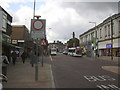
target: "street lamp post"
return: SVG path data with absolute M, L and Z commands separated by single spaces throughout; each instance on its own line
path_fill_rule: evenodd
M 111 51 L 111 60 L 113 60 L 113 23 L 112 16 L 110 17 L 111 19 L 110 18 L 111 26 L 111 46 L 112 44 Z
M 94 45 L 92 45 L 94 47 L 94 53 L 93 54 L 94 54 L 94 57 L 96 56 L 96 53 L 98 54 L 98 42 L 97 42 L 98 40 L 97 40 L 97 29 L 96 29 L 96 22 L 89 22 L 89 23 L 92 23 L 95 24 L 95 34 L 96 34 L 95 36 L 95 44 Z M 97 47 L 97 51 L 95 52 L 96 48 Z M 97 43 L 97 44 L 96 43 Z M 95 45 L 96 44 L 96 45 Z M 96 45 L 97 45 L 97 46 Z M 95 54 L 94 54 L 95 53 Z

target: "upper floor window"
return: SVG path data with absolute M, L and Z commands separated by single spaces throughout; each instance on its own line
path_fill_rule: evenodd
M 115 25 L 114 22 L 112 28 L 113 26 L 113 34 L 115 34 Z
M 104 27 L 105 31 L 105 37 L 107 37 L 107 27 L 106 26 Z
M 110 36 L 110 25 L 108 25 L 108 36 Z
M 118 30 L 120 34 L 120 21 L 119 19 L 119 23 Z
M 7 16 L 3 11 L 3 14 L 2 19 L 3 17 L 2 22 L 2 28 L 6 29 L 7 25 L 6 27 L 7 23 Z
M 94 36 L 94 32 L 92 32 L 91 35 L 92 39 Z
M 100 38 L 102 38 L 102 30 L 100 28 Z

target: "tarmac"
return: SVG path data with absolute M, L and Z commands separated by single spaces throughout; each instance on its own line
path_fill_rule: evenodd
M 120 57 L 114 57 L 114 55 L 112 60 L 111 56 L 99 56 L 101 57 L 96 57 L 95 59 L 102 60 L 112 61 L 117 63 L 119 65 L 115 66 L 102 66 L 101 68 L 108 71 L 118 74 L 120 74 Z M 93 59 L 93 58 L 88 57 L 84 56 L 84 58 L 86 58 Z
M 98 58 L 99 59 L 106 60 L 116 62 L 118 63 L 118 66 L 102 66 L 102 69 L 113 72 L 113 73 L 120 74 L 120 65 L 119 67 L 120 63 L 120 57 L 114 57 L 114 55 L 112 60 L 111 56 L 103 56 Z
M 23 64 L 21 58 L 18 58 L 18 59 L 15 66 L 11 63 L 8 67 L 7 74 L 8 80 L 7 82 L 3 82 L 3 87 L 6 88 L 55 88 L 53 77 L 52 72 L 51 65 L 48 63 L 46 62 L 49 62 L 50 58 L 47 56 L 48 57 L 43 57 L 44 63 L 42 68 L 42 66 L 40 62 L 38 65 L 38 80 L 34 79 L 36 78 L 35 69 L 36 71 L 35 66 L 35 64 L 33 68 L 31 64 L 30 65 L 30 61 L 28 58 L 25 63 L 26 64 Z

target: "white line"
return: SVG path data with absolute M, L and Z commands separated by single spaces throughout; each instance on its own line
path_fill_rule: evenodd
M 50 56 L 52 55 L 49 56 L 51 61 L 53 61 L 52 57 Z
M 51 77 L 52 83 L 52 88 L 55 88 L 55 85 L 53 75 L 52 68 L 50 64 Z

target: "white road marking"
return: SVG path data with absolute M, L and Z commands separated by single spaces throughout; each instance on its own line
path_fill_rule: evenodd
M 51 72 L 50 71 L 51 75 L 52 84 L 52 88 L 55 88 L 55 85 L 53 75 L 52 68 L 50 64 Z
M 88 80 L 90 82 L 103 81 L 114 81 L 116 79 L 109 77 L 111 76 L 104 75 L 100 76 L 100 75 L 96 76 L 84 76 L 84 78 Z
M 53 61 L 52 57 L 50 56 L 52 55 L 49 56 L 51 61 Z
M 111 84 L 107 84 L 109 85 L 98 85 L 96 86 L 102 90 L 120 90 L 120 88 L 115 85 Z

